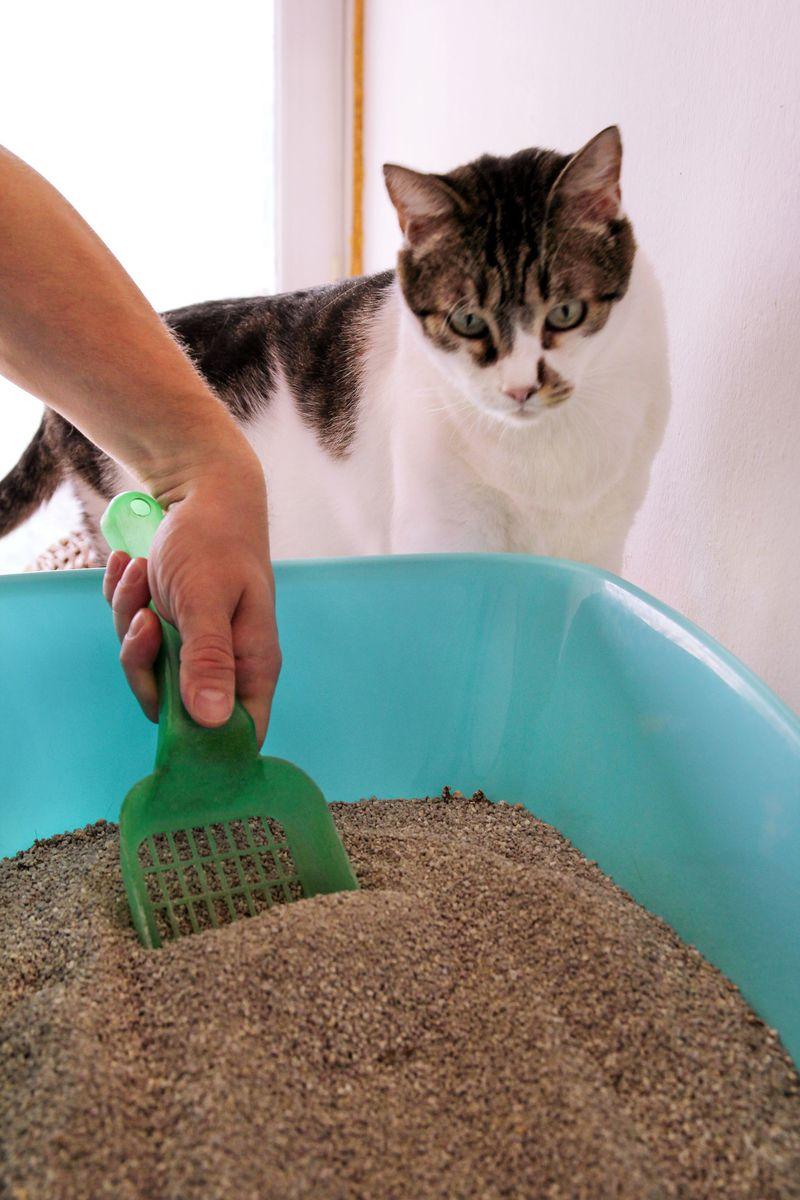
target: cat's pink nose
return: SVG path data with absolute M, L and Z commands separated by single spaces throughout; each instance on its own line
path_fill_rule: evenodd
M 505 395 L 514 400 L 521 406 L 539 390 L 537 384 L 526 387 L 507 388 L 503 389 Z

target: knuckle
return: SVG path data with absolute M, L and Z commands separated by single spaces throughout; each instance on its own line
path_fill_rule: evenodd
M 134 648 L 128 639 L 123 639 L 120 649 L 119 656 L 120 663 L 123 669 L 128 676 L 139 668 L 139 663 L 135 653 Z
M 110 601 L 112 610 L 115 615 L 119 615 L 127 599 L 126 591 L 122 585 L 118 584 L 112 594 Z
M 277 680 L 283 664 L 283 658 L 280 647 L 276 645 L 250 649 L 237 654 L 236 660 L 238 668 L 253 676 L 268 682 Z
M 183 644 L 181 651 L 181 663 L 195 673 L 219 674 L 232 672 L 234 668 L 234 660 L 230 640 L 222 634 L 209 632 L 190 636 Z
M 115 613 L 130 607 L 134 602 L 137 593 L 141 588 L 143 582 L 141 578 L 131 578 L 127 572 L 114 584 L 112 603 L 112 608 Z M 137 601 L 137 607 L 141 606 Z

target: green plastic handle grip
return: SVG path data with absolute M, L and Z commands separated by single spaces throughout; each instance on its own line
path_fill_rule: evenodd
M 159 735 L 157 755 L 157 765 L 185 754 L 193 758 L 215 758 L 222 754 L 239 756 L 259 753 L 252 718 L 237 700 L 231 717 L 225 726 L 215 730 L 208 730 L 196 724 L 185 709 L 180 696 L 180 656 L 181 640 L 177 629 L 163 618 L 152 602 L 150 606 L 159 618 L 162 629 L 162 650 L 155 665 L 159 696 Z M 116 496 L 109 504 L 100 521 L 102 532 L 111 549 L 125 551 L 131 558 L 148 556 L 155 533 L 165 514 L 156 500 L 143 492 L 131 491 Z
M 148 557 L 153 537 L 164 515 L 163 510 L 156 500 L 141 492 L 131 491 L 116 496 L 109 504 L 100 521 L 101 530 L 111 549 L 125 551 L 131 558 Z

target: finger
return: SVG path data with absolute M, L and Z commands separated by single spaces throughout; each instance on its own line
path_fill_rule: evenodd
M 281 657 L 272 596 L 266 587 L 262 590 L 249 589 L 241 600 L 233 621 L 233 643 L 236 662 L 236 694 L 253 719 L 259 745 L 263 742 L 268 726 L 272 702 L 281 666 Z
M 103 595 L 107 602 L 111 603 L 115 589 L 130 559 L 126 552 L 120 551 L 114 551 L 109 557 L 106 566 L 103 581 Z
M 197 606 L 180 614 L 178 625 L 182 640 L 180 660 L 180 685 L 183 702 L 192 717 L 201 725 L 215 727 L 224 723 L 232 714 L 235 686 L 235 664 L 232 642 L 230 617 L 218 607 Z
M 141 608 L 133 617 L 121 645 L 120 660 L 127 680 L 145 714 L 153 721 L 158 721 L 158 695 L 155 677 L 152 669 L 161 643 L 161 628 L 157 615 L 150 608 Z
M 112 600 L 112 607 L 115 629 L 121 642 L 124 638 L 135 614 L 149 604 L 150 596 L 147 572 L 147 560 L 140 557 L 129 562 L 115 588 Z

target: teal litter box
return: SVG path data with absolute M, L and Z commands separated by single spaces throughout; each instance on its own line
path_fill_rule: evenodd
M 467 793 L 482 787 L 492 798 L 522 803 L 557 827 L 639 901 L 664 918 L 731 978 L 800 1063 L 800 722 L 756 677 L 700 630 L 644 593 L 606 573 L 578 564 L 510 555 L 458 555 L 284 563 L 275 567 L 284 665 L 267 742 L 268 752 L 302 764 L 330 800 L 425 795 L 448 784 Z M 143 719 L 122 677 L 109 610 L 101 597 L 101 571 L 0 577 L 0 755 L 3 783 L 0 853 L 11 853 L 35 840 L 101 818 L 116 819 L 127 788 L 151 770 L 156 729 Z

